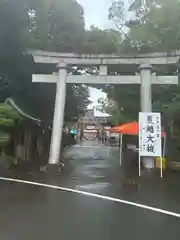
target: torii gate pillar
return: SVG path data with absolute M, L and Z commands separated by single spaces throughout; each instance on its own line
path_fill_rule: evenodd
M 66 96 L 66 92 L 67 72 L 67 64 L 63 62 L 61 62 L 61 63 L 57 65 L 58 69 L 58 79 L 56 85 L 57 88 L 56 91 L 55 105 L 54 112 L 53 125 L 51 137 L 50 153 L 49 158 L 49 164 L 58 164 L 59 162 L 62 138 L 63 127 L 64 117 L 65 104 Z
M 152 112 L 152 93 L 151 89 L 152 81 L 151 76 L 152 66 L 149 64 L 144 64 L 140 65 L 141 85 L 141 111 L 144 112 Z
M 149 64 L 141 64 L 140 67 L 141 82 L 140 95 L 141 95 L 140 100 L 141 108 L 141 112 L 152 112 L 152 88 L 151 90 L 152 82 L 152 66 Z M 149 169 L 153 169 L 154 167 L 154 158 L 148 157 L 144 157 L 143 160 L 143 164 L 145 168 Z

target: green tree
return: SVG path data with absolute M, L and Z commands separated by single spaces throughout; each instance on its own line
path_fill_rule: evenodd
M 91 27 L 89 31 L 86 31 L 84 39 L 84 45 L 83 52 L 88 53 L 95 54 L 99 54 L 103 53 L 106 54 L 110 54 L 117 53 L 118 49 L 120 46 L 121 37 L 119 33 L 116 31 L 112 29 L 108 29 L 102 30 L 96 27 L 92 26 Z
M 179 14 L 180 6 L 180 1 L 176 0 L 172 2 L 167 0 L 160 0 L 156 2 L 159 5 L 152 5 L 146 15 L 144 21 L 139 24 L 135 26 L 130 28 L 129 37 L 131 41 L 132 45 L 136 42 L 135 47 L 142 52 L 153 51 L 161 51 L 170 52 L 180 47 L 179 41 L 180 39 L 180 18 Z M 132 11 L 135 8 L 131 8 Z
M 24 73 L 26 66 L 22 67 L 25 63 L 23 53 L 26 48 L 26 38 L 29 28 L 29 21 L 28 10 L 25 6 L 25 3 L 21 0 L 14 1 L 6 0 L 8 1 L 2 0 L 0 3 L 0 27 L 1 31 L 0 36 L 0 63 L 1 61 L 0 68 L 0 101 L 2 101 L 7 97 L 11 96 L 23 89 L 25 84 Z
M 176 0 L 172 2 L 167 0 L 148 1 L 144 9 L 142 8 L 141 1 L 136 0 L 130 7 L 130 11 L 135 12 L 132 19 L 127 26 L 129 27 L 128 35 L 121 48 L 125 52 L 131 53 L 159 52 L 163 51 L 164 52 L 170 53 L 175 50 L 180 48 L 179 30 L 180 18 L 179 20 L 180 2 Z M 180 142 L 179 135 L 180 127 L 179 123 L 180 103 L 180 86 L 167 86 L 153 86 L 153 109 L 162 113 L 164 126 L 170 134 L 168 136 L 171 142 L 170 146 L 173 145 L 173 154 L 175 154 L 176 150 L 180 148 Z M 132 110 L 136 109 L 136 116 L 138 112 L 139 100 L 139 87 L 130 89 L 131 87 L 122 86 L 117 88 L 111 89 L 108 93 L 120 106 L 124 106 L 124 114 L 130 114 L 131 116 L 135 115 Z M 171 74 L 177 75 L 179 70 L 175 67 L 166 66 L 165 68 L 158 68 L 157 74 Z M 176 155 L 180 155 L 178 150 Z
M 119 108 L 121 107 L 113 100 L 107 97 L 105 98 L 101 98 L 98 100 L 98 104 L 95 109 L 101 112 L 108 113 L 110 115 L 108 121 L 113 125 L 117 125 L 123 123 L 125 119 L 124 118 L 123 112 L 123 108 Z
M 154 1 L 146 1 L 147 12 L 146 10 L 144 17 L 144 21 L 138 23 L 134 25 L 129 25 L 128 37 L 124 42 L 123 46 L 126 53 L 150 52 L 161 51 L 170 52 L 176 49 L 179 49 L 179 25 L 180 21 L 179 17 L 180 3 L 178 0 L 173 1 L 173 3 L 167 0 L 160 0 Z M 156 88 L 153 87 L 153 98 L 154 108 L 161 110 L 165 109 L 168 103 L 170 104 L 172 100 L 178 94 L 179 90 L 179 86 L 156 86 Z M 138 109 L 136 105 L 139 105 L 139 86 L 131 88 L 130 86 L 119 86 L 113 90 L 113 95 L 111 88 L 110 93 L 116 101 L 123 103 L 127 106 L 128 98 L 129 98 L 132 103 L 132 109 Z M 136 12 L 141 11 L 143 1 L 135 0 L 128 10 Z M 157 74 L 176 74 L 176 68 L 170 68 L 166 66 L 166 68 L 158 69 Z M 128 111 L 133 112 L 131 110 L 131 106 Z M 125 94 L 127 97 L 123 97 Z M 158 97 L 161 95 L 163 97 Z
M 0 104 L 0 149 L 5 147 L 9 142 L 10 138 L 10 130 L 22 121 L 23 121 L 22 117 L 19 114 L 14 108 L 9 105 L 5 103 L 4 104 Z
M 83 9 L 80 4 L 77 3 L 77 1 L 69 0 L 60 0 L 62 1 L 54 0 L 55 1 L 49 0 L 38 0 L 33 6 L 32 11 L 33 25 L 32 29 L 30 33 L 31 46 L 37 49 L 40 49 L 61 52 L 76 52 L 80 51 L 80 48 L 83 43 L 84 29 L 84 18 L 83 13 L 84 15 Z
M 60 52 L 80 52 L 83 44 L 84 34 L 84 23 L 83 10 L 81 6 L 75 1 L 69 0 L 63 0 L 60 2 L 57 0 L 53 1 L 47 0 L 46 1 L 38 0 L 33 9 L 33 14 L 34 24 L 32 30 L 29 34 L 30 34 L 30 46 L 37 49 L 41 49 L 46 50 Z M 89 95 L 88 88 L 84 85 L 78 85 L 68 84 L 67 88 L 67 92 L 65 114 L 65 120 L 69 120 L 73 118 L 77 118 L 80 113 L 86 109 L 88 103 L 88 99 Z M 45 119 L 52 120 L 52 115 L 54 108 L 55 86 L 46 84 L 43 87 L 41 83 L 36 90 L 35 88 L 34 91 L 30 90 L 29 97 L 33 103 L 39 105 L 38 111 L 39 117 Z M 49 109 L 49 112 L 44 113 L 44 111 L 42 112 L 43 107 Z M 46 99 L 46 102 L 43 100 Z
M 13 97 L 20 107 L 27 111 L 28 110 L 32 115 L 37 116 L 43 120 L 50 122 L 52 121 L 52 117 L 55 95 L 55 86 L 48 84 L 35 84 L 31 83 L 31 79 L 32 75 L 35 71 L 34 65 L 32 59 L 24 54 L 28 48 L 38 48 L 46 50 L 68 52 L 78 52 L 83 41 L 84 33 L 84 26 L 83 9 L 76 1 L 68 0 L 61 1 L 41 0 L 19 0 L 15 1 L 5 0 L 0 1 L 0 26 L 1 30 L 0 49 L 0 59 L 1 63 L 0 70 L 0 102 L 4 101 L 8 97 Z M 88 96 L 88 89 L 84 86 L 78 86 L 78 92 L 73 85 L 68 85 L 67 96 L 66 119 L 74 117 L 86 108 Z M 73 109 L 70 108 L 73 102 Z M 45 67 L 42 72 L 46 71 Z

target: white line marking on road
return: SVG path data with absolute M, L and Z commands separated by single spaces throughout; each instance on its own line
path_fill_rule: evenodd
M 96 146 L 88 145 L 80 146 L 82 145 L 75 145 L 71 148 L 102 148 L 100 146 Z
M 102 149 L 102 148 L 103 147 L 103 149 L 110 149 L 119 148 L 117 147 L 113 147 L 109 146 L 111 147 L 105 146 L 91 146 L 92 145 L 88 146 L 89 145 L 85 146 L 87 145 L 83 146 L 79 145 L 75 145 L 71 148 L 93 148 L 91 149 L 95 148 Z
M 180 214 L 178 213 L 173 212 L 157 208 L 146 205 L 140 204 L 133 202 L 120 199 L 98 194 L 87 192 L 69 188 L 62 187 L 54 185 L 45 184 L 41 183 L 28 181 L 17 179 L 10 178 L 0 177 L 0 180 L 8 181 L 13 182 L 20 183 L 37 186 L 50 188 L 68 192 L 75 193 L 82 195 L 89 196 L 101 199 L 108 200 L 114 202 L 125 204 L 139 208 L 140 208 L 152 211 L 166 215 L 172 216 L 175 217 L 180 218 Z

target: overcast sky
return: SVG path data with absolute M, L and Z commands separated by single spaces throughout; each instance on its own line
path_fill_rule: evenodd
M 87 27 L 94 25 L 100 28 L 113 28 L 114 26 L 115 25 L 111 22 L 113 21 L 108 20 L 108 11 L 113 1 L 114 0 L 77 0 L 83 7 L 84 8 L 86 24 Z M 125 5 L 125 9 L 129 8 L 128 7 L 128 3 L 133 0 L 124 0 Z
M 108 10 L 112 2 L 112 0 L 78 0 L 78 2 L 82 5 L 84 9 L 86 22 L 86 26 L 90 26 L 93 25 L 97 26 L 101 28 L 108 28 L 112 27 L 112 25 L 111 21 L 108 20 Z

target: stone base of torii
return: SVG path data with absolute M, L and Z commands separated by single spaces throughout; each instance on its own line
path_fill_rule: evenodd
M 152 71 L 165 66 L 170 67 L 175 73 L 179 59 L 179 52 L 177 51 L 170 56 L 165 53 L 159 53 L 145 54 L 134 56 L 125 55 L 121 56 L 113 55 L 80 55 L 68 53 L 61 53 L 33 50 L 28 52 L 28 53 L 32 55 L 35 63 L 42 64 L 56 65 L 57 69 L 57 74 L 49 73 L 49 75 L 37 74 L 33 74 L 32 81 L 36 83 L 57 83 L 56 93 L 52 133 L 49 158 L 49 168 L 53 170 L 56 165 L 59 165 L 60 151 L 64 117 L 64 113 L 66 94 L 66 84 L 71 83 L 78 84 L 140 84 L 141 88 L 141 112 L 152 112 L 151 84 L 178 84 L 178 76 L 160 76 L 152 75 Z M 99 76 L 73 75 L 68 75 L 68 67 L 71 66 L 99 67 Z M 113 65 L 123 69 L 123 67 L 129 68 L 130 75 L 108 75 L 108 67 Z M 147 168 L 153 168 L 154 162 L 152 158 L 145 158 Z M 135 71 L 140 73 L 139 75 L 135 75 Z M 131 69 L 133 69 L 133 74 Z

